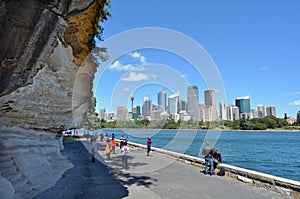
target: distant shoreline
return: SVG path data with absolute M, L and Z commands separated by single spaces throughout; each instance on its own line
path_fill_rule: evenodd
M 210 130 L 212 129 L 156 129 L 148 128 L 150 129 L 140 128 L 104 128 L 102 129 L 96 129 L 99 130 L 186 130 L 195 131 L 193 130 L 202 131 L 215 131 L 238 132 L 254 132 L 252 133 L 261 132 L 279 132 L 277 133 L 284 132 L 295 132 L 300 133 L 300 130 L 282 130 L 276 129 L 258 130 L 232 130 L 216 129 Z M 86 131 L 89 131 L 87 130 L 83 129 Z

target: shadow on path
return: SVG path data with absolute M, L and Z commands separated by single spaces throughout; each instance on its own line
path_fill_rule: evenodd
M 66 172 L 58 182 L 52 187 L 46 191 L 37 196 L 36 198 L 44 199 L 47 198 L 122 198 L 128 196 L 128 189 L 122 185 L 125 182 L 120 182 L 120 180 L 115 178 L 114 172 L 105 165 L 100 162 L 96 159 L 96 163 L 91 163 L 88 157 L 88 152 L 81 142 L 77 140 L 77 142 L 64 143 L 65 149 L 61 152 L 73 163 L 74 167 Z M 130 178 L 130 176 L 126 176 L 133 181 L 137 181 L 137 183 L 140 183 L 139 179 Z

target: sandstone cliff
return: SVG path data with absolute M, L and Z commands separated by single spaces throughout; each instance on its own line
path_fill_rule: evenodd
M 49 133 L 66 129 L 80 127 L 84 121 L 84 115 L 90 105 L 92 83 L 96 69 L 96 64 L 92 62 L 90 53 L 100 13 L 104 6 L 105 0 L 28 0 L 24 1 L 16 0 L 5 0 L 0 2 L 0 118 L 0 198 L 6 198 L 13 197 L 30 198 L 53 185 L 67 169 L 73 166 L 60 153 L 62 146 L 60 141 L 55 138 L 54 133 Z

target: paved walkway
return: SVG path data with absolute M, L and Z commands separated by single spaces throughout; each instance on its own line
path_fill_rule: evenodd
M 105 160 L 104 147 L 104 143 L 99 143 L 99 152 L 96 163 L 91 163 L 88 157 L 88 153 L 84 146 L 88 147 L 88 142 L 75 142 L 71 143 L 66 143 L 63 154 L 68 157 L 75 167 L 65 173 L 63 177 L 58 181 L 56 185 L 37 197 L 42 199 L 49 198 L 145 198 L 149 199 L 162 198 L 187 198 L 208 199 L 212 198 L 229 199 L 242 198 L 246 199 L 281 198 L 285 198 L 276 193 L 248 185 L 241 182 L 223 177 L 205 175 L 200 172 L 199 168 L 177 161 L 167 156 L 156 153 L 152 153 L 149 159 L 145 152 L 138 149 L 131 149 L 129 157 L 129 167 L 126 171 L 122 167 L 120 153 L 118 147 L 116 150 L 117 154 L 112 154 L 110 162 Z

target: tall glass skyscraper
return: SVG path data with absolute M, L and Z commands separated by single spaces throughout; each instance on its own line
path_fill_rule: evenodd
M 144 100 L 142 108 L 142 115 L 145 116 L 151 116 L 152 103 L 151 99 L 147 98 L 149 97 L 144 97 Z
M 187 111 L 193 120 L 194 119 L 199 120 L 200 118 L 199 101 L 199 94 L 198 87 L 196 86 L 189 86 L 187 90 Z
M 166 90 L 164 89 L 158 93 L 158 109 L 166 110 Z
M 179 93 L 176 93 L 168 97 L 168 110 L 169 114 L 178 114 L 179 112 Z
M 242 97 L 235 100 L 235 104 L 238 108 L 239 106 L 239 113 L 242 114 L 248 114 L 246 115 L 250 114 L 251 109 L 250 102 L 250 98 L 248 97 Z

